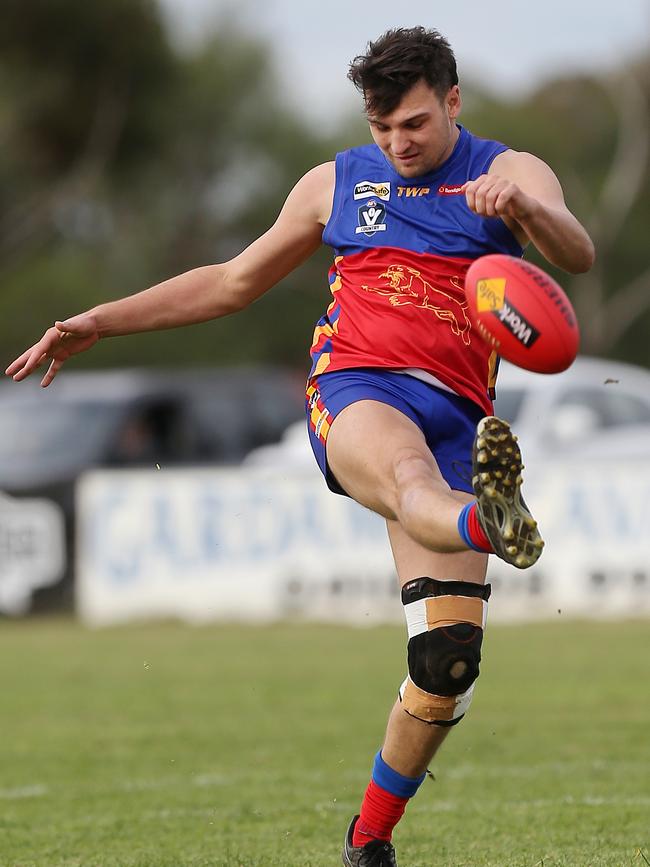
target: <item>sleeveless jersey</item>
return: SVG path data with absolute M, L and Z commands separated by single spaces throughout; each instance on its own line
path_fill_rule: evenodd
M 336 178 L 332 212 L 323 234 L 323 241 L 332 247 L 336 256 L 328 277 L 333 300 L 314 330 L 310 379 L 325 372 L 362 367 L 421 370 L 461 396 L 469 398 L 490 414 L 498 359 L 469 322 L 463 279 L 473 259 L 493 252 L 521 256 L 524 250 L 500 218 L 483 218 L 471 212 L 461 191 L 462 184 L 486 172 L 496 155 L 508 149 L 504 144 L 475 137 L 459 126 L 459 138 L 449 158 L 432 173 L 408 180 L 398 174 L 375 143 L 351 149 L 336 155 Z

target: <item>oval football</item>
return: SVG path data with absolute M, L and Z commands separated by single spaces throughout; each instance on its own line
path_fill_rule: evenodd
M 579 330 L 574 310 L 564 291 L 555 280 L 538 267 L 520 259 L 502 254 L 490 254 L 476 260 L 469 268 L 465 280 L 466 294 L 472 321 L 484 340 L 498 352 L 501 357 L 522 368 L 541 373 L 557 373 L 569 367 L 576 357 L 579 344 Z

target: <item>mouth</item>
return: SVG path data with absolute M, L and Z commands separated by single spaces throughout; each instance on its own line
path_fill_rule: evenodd
M 407 165 L 413 163 L 418 157 L 419 155 L 416 151 L 415 153 L 402 155 L 393 155 L 395 160 L 399 162 Z

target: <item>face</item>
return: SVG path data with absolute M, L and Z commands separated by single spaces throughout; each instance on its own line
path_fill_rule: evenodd
M 452 87 L 443 100 L 421 79 L 404 96 L 395 110 L 385 115 L 367 115 L 373 139 L 399 174 L 406 178 L 417 177 L 428 173 L 444 162 L 451 153 L 458 137 L 458 129 L 455 122 L 460 112 L 461 98 L 458 86 Z

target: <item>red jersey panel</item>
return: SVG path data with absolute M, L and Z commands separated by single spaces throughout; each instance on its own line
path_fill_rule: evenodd
M 492 352 L 470 323 L 463 285 L 465 274 L 472 260 L 421 254 L 402 249 L 381 247 L 374 250 L 338 258 L 330 271 L 330 284 L 334 299 L 327 314 L 315 329 L 312 351 L 313 363 L 312 376 L 331 371 L 357 367 L 402 368 L 419 368 L 430 373 L 458 394 L 478 403 L 488 415 L 492 409 L 486 386 L 494 372 L 490 370 Z

